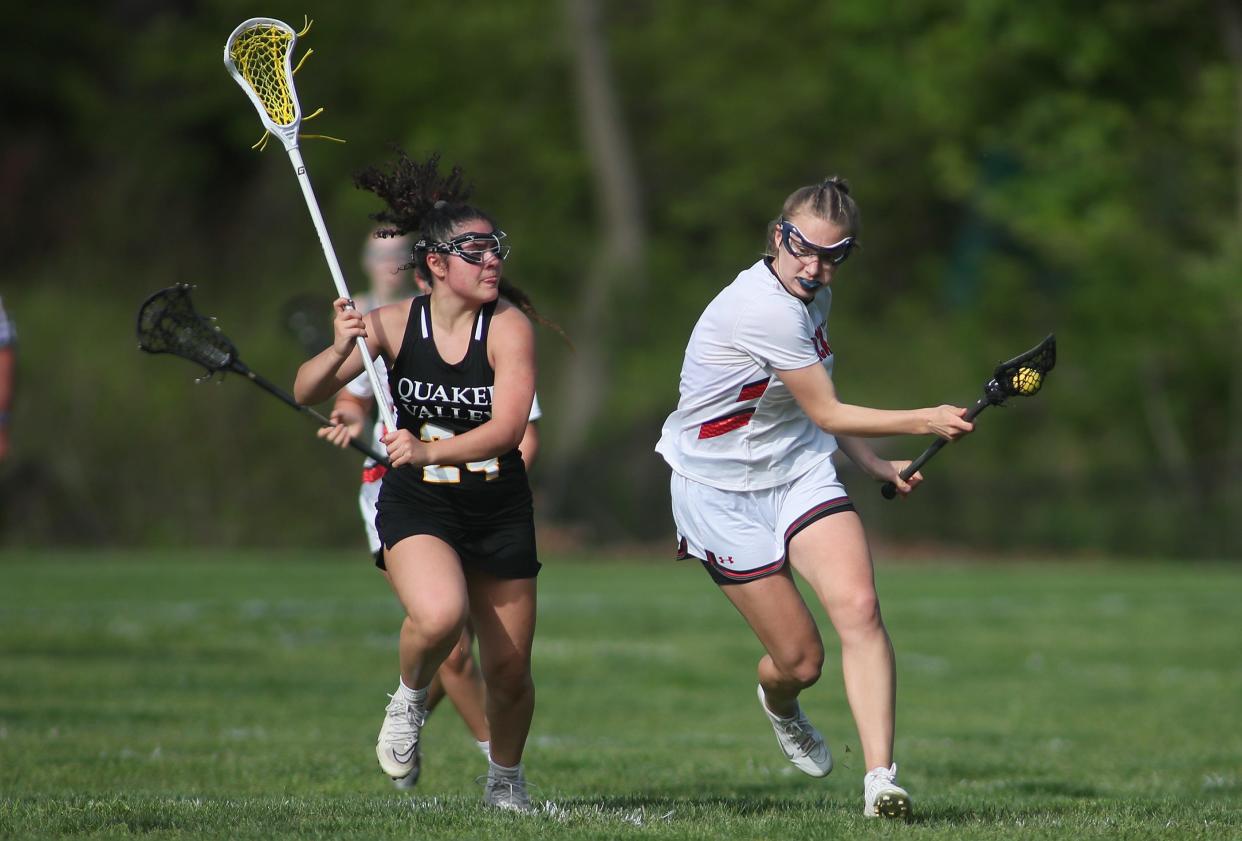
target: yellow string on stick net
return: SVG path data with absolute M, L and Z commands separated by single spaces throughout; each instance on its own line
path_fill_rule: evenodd
M 265 149 L 270 136 L 275 130 L 284 138 L 287 146 L 297 137 L 325 139 L 343 143 L 342 139 L 322 134 L 302 135 L 297 133 L 301 123 L 322 113 L 322 107 L 309 115 L 302 116 L 292 78 L 314 51 L 308 49 L 295 66 L 290 69 L 291 54 L 297 39 L 309 32 L 313 22 L 306 18 L 303 30 L 296 33 L 287 24 L 271 19 L 253 19 L 235 31 L 227 46 L 227 64 L 265 117 L 266 131 L 251 148 Z
M 272 24 L 257 24 L 239 34 L 232 44 L 230 56 L 244 79 L 255 93 L 273 123 L 279 126 L 290 126 L 297 118 L 297 105 L 285 71 L 285 59 L 293 38 L 288 31 Z

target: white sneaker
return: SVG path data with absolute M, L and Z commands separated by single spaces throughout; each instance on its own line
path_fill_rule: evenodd
M 421 773 L 421 745 L 415 751 L 412 770 L 405 777 L 397 778 L 392 780 L 394 788 L 398 790 L 409 790 L 414 788 L 418 781 Z
M 796 715 L 787 719 L 775 715 L 768 708 L 762 686 L 757 687 L 758 699 L 773 728 L 782 751 L 795 767 L 812 777 L 825 777 L 832 771 L 833 763 L 830 751 L 822 736 L 816 728 L 812 726 L 799 706 Z
M 909 819 L 911 812 L 911 800 L 908 792 L 896 784 L 897 767 L 895 763 L 888 768 L 878 767 L 868 772 L 864 778 L 864 788 L 865 800 L 864 815 L 870 817 L 880 817 Z
M 386 708 L 386 714 L 377 740 L 376 754 L 383 771 L 395 780 L 406 778 L 420 765 L 418 746 L 420 732 L 426 716 L 425 707 L 404 701 L 395 693 Z
M 483 803 L 487 806 L 507 811 L 529 814 L 536 811 L 531 803 L 523 773 L 519 770 L 517 777 L 501 777 L 489 772 L 484 785 Z

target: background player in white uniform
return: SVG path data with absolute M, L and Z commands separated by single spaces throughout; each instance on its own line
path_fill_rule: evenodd
M 845 687 L 866 762 L 864 801 L 866 815 L 907 816 L 911 808 L 908 794 L 896 784 L 896 766 L 892 759 L 896 681 L 892 646 L 880 614 L 870 555 L 861 522 L 837 477 L 831 456 L 838 447 L 874 479 L 893 482 L 904 496 L 923 478 L 918 473 L 907 483 L 897 473 L 910 462 L 881 460 L 861 438 L 902 434 L 935 434 L 952 441 L 972 429 L 963 408 L 949 406 L 903 411 L 878 410 L 843 403 L 835 392 L 826 317 L 835 273 L 855 244 L 860 215 L 846 183 L 834 177 L 791 193 L 768 232 L 765 258 L 744 271 L 709 304 L 692 332 L 681 371 L 679 408 L 667 418 L 657 449 L 672 468 L 671 493 L 681 557 L 697 557 L 756 634 L 766 651 L 758 666 L 758 697 L 786 756 L 803 772 L 822 778 L 832 769 L 829 747 L 799 708 L 798 694 L 820 678 L 824 654 L 820 633 L 791 576 L 790 564 L 810 583 L 840 638 Z
M 428 716 L 447 694 L 484 755 L 488 756 L 489 734 L 484 708 L 485 688 L 473 654 L 473 635 L 467 626 L 459 643 L 441 665 L 428 690 L 427 709 Z M 413 244 L 409 237 L 377 237 L 374 230 L 363 250 L 363 267 L 370 284 L 369 292 L 355 298 L 355 306 L 361 314 L 410 297 L 411 291 L 406 281 L 411 272 L 402 268 L 411 258 Z M 375 409 L 374 396 L 369 379 L 364 372 L 350 382 L 337 396 L 330 418 L 338 425 L 320 428 L 319 436 L 340 447 L 347 448 L 350 441 L 363 435 Z M 375 526 L 376 505 L 385 468 L 368 457 L 363 465 L 359 504 L 369 547 L 378 567 L 386 573 L 382 557 L 383 546 Z M 536 396 L 533 404 L 528 425 L 520 447 L 527 469 L 532 465 L 538 449 L 538 434 L 535 423 L 541 415 Z M 421 771 L 421 754 L 419 750 L 415 755 L 413 768 L 407 776 L 393 781 L 398 789 L 412 788 L 418 781 Z M 388 383 L 387 368 L 383 358 L 374 360 L 381 382 Z M 402 622 L 401 636 L 408 641 L 413 633 L 408 615 Z M 377 443 L 383 435 L 383 423 L 374 421 L 372 440 Z M 416 275 L 412 278 L 420 293 L 430 293 L 430 287 Z M 390 393 L 385 397 L 393 404 Z
M 10 415 L 16 374 L 15 351 L 17 338 L 16 331 L 0 300 L 0 461 L 4 460 L 9 448 L 9 433 Z

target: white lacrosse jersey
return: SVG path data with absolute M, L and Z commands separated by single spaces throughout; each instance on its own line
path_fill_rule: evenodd
M 787 291 L 763 259 L 744 271 L 707 306 L 691 334 L 680 375 L 680 396 L 677 409 L 667 418 L 656 448 L 675 472 L 701 483 L 724 490 L 745 491 L 760 490 L 791 482 L 837 450 L 836 439 L 811 422 L 775 372 L 822 364 L 832 373 L 833 355 L 827 340 L 826 317 L 832 294 L 827 287 L 808 305 Z
M 17 337 L 16 330 L 12 322 L 8 317 L 4 309 L 2 300 L 0 300 L 0 348 L 15 344 Z

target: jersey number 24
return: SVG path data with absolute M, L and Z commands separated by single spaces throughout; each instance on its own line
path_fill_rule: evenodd
M 423 481 L 428 483 L 447 484 L 461 483 L 461 469 L 453 465 L 440 465 L 435 464 L 423 466 Z M 487 481 L 498 479 L 500 470 L 498 458 L 494 457 L 486 460 L 465 463 L 465 467 L 469 472 L 482 473 Z M 453 437 L 453 432 L 426 421 L 421 427 L 419 433 L 420 440 L 428 443 Z

